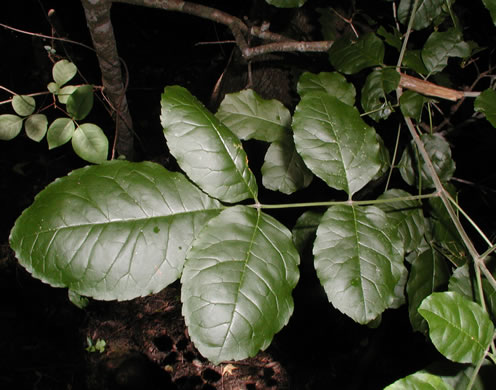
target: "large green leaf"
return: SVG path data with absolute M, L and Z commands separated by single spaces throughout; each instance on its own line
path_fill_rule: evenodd
M 369 67 L 382 64 L 385 50 L 383 41 L 373 33 L 367 33 L 352 41 L 347 35 L 339 39 L 332 45 L 329 51 L 330 63 L 339 71 L 346 74 L 352 74 Z
M 297 150 L 310 170 L 325 181 L 331 187 L 345 191 L 351 196 L 363 187 L 374 177 L 381 167 L 381 161 L 379 153 L 380 145 L 376 137 L 375 130 L 364 122 L 356 109 L 342 102 L 335 97 L 322 93 L 311 93 L 303 96 L 296 109 L 293 119 L 294 138 Z
M 289 195 L 300 189 L 307 187 L 311 182 L 313 178 L 313 174 L 308 169 L 305 165 L 301 157 L 296 151 L 293 138 L 289 132 L 285 137 L 272 143 L 266 153 L 264 163 L 261 169 L 262 175 L 262 182 L 265 188 L 284 193 Z
M 388 118 L 393 111 L 392 105 L 389 101 L 388 94 L 397 88 L 400 78 L 399 74 L 395 69 L 387 68 L 373 71 L 368 76 L 362 89 L 361 100 L 362 107 L 369 116 L 376 121 Z
M 15 95 L 12 100 L 12 106 L 17 115 L 23 116 L 27 116 L 31 115 L 34 111 L 36 106 L 35 100 L 33 97 L 24 95 Z
M 366 207 L 348 206 L 332 206 L 323 216 L 318 228 L 313 250 L 317 274 L 333 306 L 357 322 L 364 324 L 374 320 L 386 309 L 394 305 L 404 292 L 397 291 L 397 286 L 404 283 L 407 271 L 403 263 L 403 246 L 400 238 L 384 212 L 373 206 Z
M 413 200 L 402 200 L 378 205 L 388 216 L 390 221 L 398 231 L 403 241 L 405 252 L 410 252 L 419 247 L 425 231 L 424 224 L 424 218 L 421 203 Z M 380 195 L 378 199 L 391 199 L 412 196 L 408 192 L 398 189 L 392 189 Z
M 180 166 L 190 178 L 194 182 L 210 195 L 224 201 L 234 203 L 249 198 L 256 198 L 258 190 L 255 177 L 248 166 L 247 156 L 238 137 L 234 134 L 211 113 L 193 96 L 184 88 L 177 86 L 165 87 L 161 102 L 162 107 L 161 119 L 164 132 L 170 151 Z
M 74 150 L 78 156 L 87 161 L 97 164 L 101 163 L 107 160 L 108 150 L 108 140 L 102 129 L 98 126 L 90 123 L 86 123 L 81 125 L 76 129 L 72 138 L 72 145 Z
M 17 136 L 21 132 L 23 122 L 23 118 L 16 115 L 10 114 L 4 114 L 0 116 L 0 140 L 5 141 L 11 140 Z
M 419 30 L 430 26 L 433 22 L 442 17 L 446 14 L 446 10 L 444 7 L 448 1 L 446 0 L 421 0 L 418 5 L 414 21 L 412 28 L 415 30 Z M 398 17 L 401 22 L 406 25 L 408 24 L 415 0 L 401 0 L 398 9 Z M 454 0 L 448 0 L 451 4 Z
M 217 217 L 212 219 L 195 240 L 185 263 L 182 279 L 182 291 L 183 312 L 190 336 L 195 345 L 203 355 L 216 364 L 225 360 L 247 358 L 268 347 L 274 335 L 288 322 L 293 310 L 293 301 L 291 293 L 299 278 L 298 264 L 299 257 L 292 242 L 290 232 L 276 220 L 258 210 L 242 206 L 237 206 L 225 210 Z
M 487 89 L 481 93 L 481 95 L 476 98 L 474 104 L 474 110 L 478 112 L 482 112 L 486 117 L 486 119 L 490 122 L 493 127 L 496 127 L 496 91 L 492 89 Z
M 414 258 L 412 264 L 406 289 L 408 298 L 408 307 L 410 322 L 414 330 L 423 333 L 427 333 L 428 328 L 426 323 L 422 316 L 418 313 L 418 309 L 423 300 L 429 295 L 446 287 L 449 279 L 449 269 L 444 258 L 434 248 L 429 248 Z
M 255 139 L 270 142 L 280 139 L 287 133 L 291 123 L 291 115 L 288 109 L 280 102 L 276 100 L 266 100 L 260 97 L 255 91 L 250 89 L 226 95 L 221 104 L 216 115 L 226 126 L 242 140 Z
M 494 0 L 482 0 L 482 1 L 484 5 L 489 11 L 494 25 L 496 25 L 496 1 Z
M 432 294 L 424 300 L 418 310 L 421 315 L 426 319 L 429 325 L 429 333 L 431 340 L 435 346 L 444 356 L 453 361 L 461 363 L 470 363 L 475 364 L 482 359 L 493 338 L 494 327 L 487 312 L 478 304 L 468 300 L 456 292 L 443 292 Z
M 417 150 L 416 145 L 412 139 L 409 147 L 405 148 L 401 159 L 399 163 L 399 167 L 400 173 L 405 182 L 413 186 L 419 187 L 424 189 L 435 188 L 435 184 L 431 177 L 430 172 L 423 158 Z M 437 134 L 424 134 L 420 137 L 439 177 L 442 182 L 447 182 L 451 179 L 455 169 L 455 163 L 451 155 L 451 149 L 447 141 L 441 135 Z M 419 164 L 421 174 L 419 175 Z
M 427 69 L 430 74 L 438 73 L 444 69 L 448 62 L 448 57 L 460 57 L 464 58 L 470 56 L 471 52 L 469 44 L 463 41 L 459 32 L 454 29 L 451 29 L 444 32 L 434 31 L 427 40 L 422 50 L 422 59 Z
M 300 77 L 297 86 L 297 91 L 300 97 L 308 93 L 321 92 L 327 93 L 352 106 L 354 105 L 356 92 L 354 85 L 348 82 L 344 76 L 337 72 L 323 72 L 316 74 L 308 72 L 304 72 Z
M 386 390 L 452 390 L 453 388 L 445 383 L 441 377 L 431 374 L 423 372 L 417 372 L 401 379 L 383 389 Z
M 38 194 L 34 202 L 17 220 L 11 232 L 10 243 L 20 263 L 37 278 L 56 287 L 67 287 L 78 294 L 106 300 L 118 299 L 123 300 L 158 292 L 180 276 L 187 251 L 198 232 L 210 218 L 218 214 L 221 208 L 220 204 L 191 184 L 182 174 L 169 172 L 159 165 L 152 163 L 132 163 L 124 161 L 113 161 L 76 170 L 67 176 L 55 181 Z

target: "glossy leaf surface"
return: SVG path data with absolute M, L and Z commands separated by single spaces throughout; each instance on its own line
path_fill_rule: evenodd
M 52 75 L 54 80 L 58 87 L 62 86 L 69 81 L 76 75 L 77 71 L 77 67 L 73 63 L 69 61 L 64 59 L 59 61 L 53 66 L 52 71 Z
M 375 70 L 369 74 L 362 89 L 361 100 L 361 104 L 363 109 L 370 117 L 376 121 L 388 118 L 393 111 L 392 105 L 389 101 L 388 94 L 396 89 L 398 85 L 400 77 L 399 73 L 394 69 L 378 69 L 380 70 Z
M 81 125 L 76 129 L 72 138 L 72 146 L 77 155 L 86 161 L 97 164 L 101 163 L 107 160 L 108 150 L 108 140 L 101 128 L 96 125 L 90 123 L 86 123 Z
M 212 219 L 195 240 L 185 263 L 182 279 L 182 291 L 183 313 L 191 339 L 202 354 L 216 364 L 225 360 L 247 358 L 268 347 L 273 337 L 288 321 L 293 311 L 293 301 L 291 293 L 299 278 L 298 265 L 299 257 L 292 242 L 290 232 L 276 220 L 258 210 L 242 206 L 237 206 L 225 210 L 217 217 Z
M 23 116 L 27 116 L 31 115 L 34 111 L 36 106 L 35 100 L 33 97 L 24 95 L 15 95 L 12 99 L 12 106 L 17 115 Z
M 25 121 L 25 127 L 26 135 L 31 139 L 39 143 L 45 136 L 47 131 L 48 126 L 48 122 L 47 117 L 43 114 L 35 114 L 29 116 Z
M 281 192 L 289 195 L 300 189 L 307 187 L 311 182 L 313 178 L 313 174 L 308 169 L 305 165 L 301 157 L 296 151 L 293 139 L 289 132 L 286 136 L 279 140 L 272 143 L 268 149 L 266 154 L 264 163 L 261 169 L 262 175 L 262 182 L 265 188 L 272 190 Z
M 463 41 L 461 35 L 454 29 L 450 29 L 450 30 L 443 32 L 434 31 L 429 37 L 422 50 L 422 59 L 427 69 L 430 74 L 438 73 L 444 69 L 448 62 L 448 57 L 468 57 L 471 53 L 470 47 L 467 43 Z
M 192 181 L 210 195 L 223 201 L 234 203 L 249 198 L 256 199 L 258 191 L 256 180 L 248 165 L 247 156 L 238 137 L 233 133 L 211 113 L 193 96 L 184 88 L 178 86 L 166 87 L 161 100 L 162 107 L 161 120 L 168 146 L 173 156 Z
M 429 325 L 429 333 L 431 340 L 435 346 L 445 357 L 456 362 L 476 364 L 484 355 L 493 337 L 494 327 L 488 315 L 481 306 L 474 302 L 468 300 L 456 292 L 443 292 L 441 293 L 434 293 L 424 300 L 418 310 L 421 315 L 426 319 Z
M 368 33 L 353 41 L 346 37 L 342 37 L 334 43 L 329 51 L 329 56 L 331 64 L 339 71 L 346 74 L 353 74 L 369 67 L 382 64 L 385 50 L 384 45 L 382 40 L 372 33 Z
M 421 0 L 418 5 L 414 21 L 412 28 L 415 30 L 419 30 L 430 26 L 434 20 L 444 13 L 443 6 L 446 4 L 446 0 Z M 408 24 L 415 0 L 401 0 L 398 9 L 398 18 L 404 25 Z
M 400 108 L 403 115 L 407 117 L 410 117 L 417 121 L 420 121 L 423 107 L 428 100 L 428 98 L 413 91 L 407 90 L 401 95 L 400 100 Z
M 435 375 L 423 372 L 417 372 L 401 379 L 383 389 L 386 390 L 453 390 L 453 388 L 445 383 L 442 378 Z
M 476 98 L 474 104 L 474 111 L 485 113 L 484 114 L 493 127 L 496 127 L 496 91 L 492 89 L 487 89 L 481 93 L 481 95 Z
M 242 140 L 255 139 L 270 142 L 281 139 L 289 130 L 291 123 L 291 115 L 288 109 L 280 102 L 276 100 L 267 100 L 260 97 L 255 91 L 250 89 L 226 95 L 221 104 L 215 116 Z
M 302 157 L 307 167 L 315 174 L 321 178 L 331 187 L 346 191 L 350 196 L 362 188 L 374 177 L 381 167 L 381 161 L 379 153 L 380 146 L 374 129 L 366 124 L 360 117 L 356 109 L 327 94 L 305 94 L 297 106 L 293 119 L 294 138 L 297 151 Z
M 359 323 L 364 324 L 373 320 L 385 310 L 395 304 L 397 299 L 401 298 L 396 288 L 406 278 L 406 269 L 403 264 L 403 249 L 401 240 L 384 213 L 376 207 L 333 206 L 325 213 L 318 228 L 313 250 L 317 274 L 333 306 Z
M 316 74 L 308 72 L 304 72 L 300 77 L 297 86 L 297 91 L 301 98 L 304 94 L 313 93 L 317 93 L 322 92 L 334 96 L 343 102 L 353 106 L 355 102 L 356 91 L 354 85 L 348 82 L 344 76 L 337 72 L 323 72 Z
M 55 287 L 67 287 L 78 294 L 104 300 L 125 300 L 158 292 L 180 276 L 187 251 L 193 239 L 208 220 L 219 213 L 221 206 L 194 186 L 181 174 L 169 172 L 159 165 L 151 163 L 132 163 L 124 161 L 112 161 L 101 165 L 91 166 L 76 170 L 67 176 L 55 181 L 38 194 L 34 202 L 17 220 L 11 232 L 10 243 L 22 265 L 35 277 Z
M 47 138 L 49 149 L 52 149 L 60 146 L 68 142 L 72 137 L 74 133 L 75 129 L 75 125 L 72 119 L 68 118 L 56 118 L 50 125 L 47 132 Z
M 0 140 L 5 141 L 11 140 L 17 136 L 21 132 L 23 122 L 23 118 L 16 115 L 10 114 L 4 114 L 0 116 Z

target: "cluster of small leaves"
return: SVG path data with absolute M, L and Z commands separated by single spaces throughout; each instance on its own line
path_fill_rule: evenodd
M 88 162 L 99 163 L 107 160 L 108 150 L 108 140 L 100 126 L 90 123 L 77 123 L 87 117 L 93 106 L 94 93 L 92 85 L 65 85 L 77 74 L 77 68 L 73 63 L 66 60 L 61 60 L 54 64 L 52 71 L 53 81 L 48 84 L 47 89 L 59 103 L 66 106 L 65 112 L 68 116 L 57 118 L 49 125 L 46 115 L 36 111 L 36 100 L 30 95 L 15 95 L 12 99 L 12 107 L 16 114 L 6 114 L 0 115 L 0 140 L 6 141 L 15 138 L 21 131 L 24 123 L 25 132 L 28 137 L 34 141 L 39 142 L 46 137 L 49 150 L 63 145 L 70 141 L 74 150 L 77 155 Z
M 407 304 L 413 329 L 428 334 L 436 348 L 450 361 L 472 364 L 464 367 L 456 383 L 423 370 L 391 384 L 387 389 L 456 389 L 465 378 L 475 376 L 492 343 L 495 330 L 490 313 L 496 313 L 496 292 L 489 282 L 481 286 L 488 310 L 479 304 L 478 281 L 459 234 L 436 192 L 428 193 L 437 187 L 427 163 L 432 164 L 438 178 L 448 188 L 455 169 L 449 144 L 440 134 L 421 134 L 428 158 L 426 162 L 413 142 L 405 147 L 398 166 L 405 189 L 389 189 L 366 205 L 353 198 L 369 184 L 385 176 L 393 164 L 374 125 L 392 116 L 397 106 L 391 93 L 398 88 L 399 74 L 384 64 L 386 49 L 399 50 L 403 44 L 400 31 L 387 32 L 382 26 L 376 33 L 369 32 L 351 40 L 348 36 L 338 39 L 329 52 L 330 62 L 337 72 L 302 73 L 297 88 L 300 100 L 293 114 L 277 100 L 264 100 L 251 89 L 227 95 L 214 115 L 183 87 L 166 86 L 161 101 L 161 120 L 169 150 L 176 159 L 183 173 L 173 173 L 156 164 L 116 161 L 80 169 L 52 183 L 36 197 L 34 204 L 23 212 L 12 229 L 10 243 L 22 265 L 36 277 L 53 286 L 69 288 L 74 294 L 102 299 L 130 299 L 156 292 L 180 278 L 183 312 L 190 336 L 201 353 L 213 362 L 250 357 L 268 347 L 274 335 L 287 323 L 293 311 L 292 291 L 298 282 L 299 252 L 307 245 L 312 245 L 316 273 L 332 305 L 357 323 L 379 325 L 383 311 Z M 262 210 L 267 206 L 259 201 L 259 187 L 242 143 L 250 138 L 269 144 L 261 171 L 263 187 L 289 195 L 310 185 L 316 177 L 349 198 L 343 202 L 329 202 L 326 212 L 305 211 L 297 221 L 292 232 Z M 435 30 L 420 48 L 409 48 L 402 64 L 427 77 L 443 71 L 451 58 L 471 56 L 471 46 L 464 41 L 461 32 L 455 28 Z M 420 3 L 412 29 L 425 29 L 451 16 L 451 1 L 426 0 Z M 419 122 L 429 99 L 412 92 L 399 101 L 400 113 Z M 475 108 L 494 123 L 496 102 L 494 92 L 488 89 L 475 101 Z M 367 71 L 360 95 L 360 108 L 356 102 L 356 88 L 345 76 Z M 399 21 L 407 25 L 415 1 L 401 0 L 398 9 Z M 272 1 L 277 5 L 299 6 L 303 1 Z M 416 194 L 427 192 L 429 200 L 423 203 Z

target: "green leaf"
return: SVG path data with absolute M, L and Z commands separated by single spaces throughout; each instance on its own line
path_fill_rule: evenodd
M 388 99 L 388 94 L 396 89 L 400 79 L 400 75 L 395 69 L 387 68 L 373 71 L 368 76 L 362 89 L 361 100 L 362 109 L 373 119 L 378 122 L 381 119 L 387 119 L 394 109 Z
M 308 0 L 266 0 L 267 3 L 274 6 L 281 8 L 291 8 L 300 7 Z
M 313 174 L 308 169 L 305 165 L 301 157 L 296 151 L 292 135 L 288 133 L 285 137 L 272 143 L 266 153 L 264 163 L 261 169 L 262 175 L 262 182 L 265 188 L 275 191 L 279 191 L 285 194 L 291 194 L 300 189 L 306 188 L 311 182 L 313 178 Z
M 409 68 L 418 73 L 422 75 L 426 75 L 429 73 L 422 59 L 421 50 L 409 50 L 405 52 L 402 64 L 404 67 Z
M 21 214 L 11 232 L 10 243 L 20 263 L 35 277 L 55 287 L 66 287 L 78 294 L 104 300 L 124 300 L 155 293 L 176 280 L 181 274 L 186 254 L 194 238 L 209 219 L 218 214 L 222 206 L 190 183 L 182 174 L 170 172 L 156 163 L 133 163 L 121 160 L 115 160 L 106 163 L 75 170 L 67 176 L 53 182 L 37 195 L 33 204 Z
M 88 298 L 82 296 L 78 294 L 71 290 L 68 290 L 68 297 L 71 303 L 75 305 L 77 307 L 81 309 L 84 309 L 87 305 L 88 307 L 89 302 Z
M 50 82 L 47 86 L 48 91 L 53 94 L 57 94 L 59 92 L 60 88 L 57 83 L 53 82 Z
M 424 300 L 418 310 L 421 315 L 426 319 L 429 325 L 429 335 L 435 347 L 447 358 L 456 362 L 477 364 L 483 357 L 492 340 L 494 327 L 488 315 L 481 306 L 468 300 L 456 292 L 443 292 L 441 293 L 434 293 Z
M 388 216 L 390 222 L 394 225 L 403 241 L 405 251 L 410 252 L 419 247 L 425 232 L 424 223 L 424 218 L 422 210 L 422 204 L 414 200 L 402 200 L 378 205 Z M 408 192 L 398 189 L 391 189 L 377 198 L 380 199 L 391 199 L 412 196 Z
M 431 374 L 423 372 L 417 372 L 401 379 L 383 389 L 386 390 L 452 390 L 452 387 L 446 384 L 443 379 L 438 376 Z
M 7 141 L 12 139 L 16 137 L 20 132 L 22 128 L 23 118 L 16 115 L 10 114 L 4 114 L 0 116 L 0 140 Z
M 294 138 L 297 150 L 310 170 L 325 181 L 331 187 L 345 191 L 351 196 L 363 187 L 374 177 L 381 167 L 381 161 L 379 155 L 380 144 L 377 140 L 375 130 L 364 122 L 356 109 L 340 101 L 336 97 L 321 93 L 319 94 L 313 93 L 304 95 L 296 108 L 293 121 Z
M 496 92 L 492 89 L 487 89 L 481 93 L 475 100 L 474 105 L 474 110 L 477 112 L 481 112 L 485 115 L 487 120 L 490 122 L 493 127 L 496 127 Z
M 429 100 L 428 98 L 413 91 L 407 90 L 401 95 L 400 100 L 400 107 L 402 114 L 406 117 L 410 117 L 420 123 L 421 118 L 422 110 L 424 106 Z
M 63 104 L 67 104 L 68 100 L 71 95 L 78 87 L 79 86 L 72 85 L 68 85 L 56 91 L 57 97 L 60 103 Z
M 402 44 L 402 40 L 401 33 L 395 28 L 393 29 L 393 33 L 388 32 L 383 26 L 380 26 L 377 31 L 377 34 L 382 37 L 383 37 L 386 43 L 400 51 Z
M 464 58 L 470 56 L 471 52 L 469 44 L 463 41 L 459 32 L 454 29 L 451 29 L 443 32 L 434 31 L 427 40 L 422 50 L 422 59 L 430 75 L 431 74 L 438 73 L 444 69 L 448 62 L 448 57 L 460 57 Z
M 434 292 L 439 291 L 447 286 L 449 278 L 450 271 L 443 257 L 434 248 L 430 248 L 417 256 L 412 262 L 412 264 L 406 289 L 408 298 L 408 309 L 411 326 L 414 330 L 426 334 L 428 329 L 427 324 L 423 317 L 419 314 L 418 309 L 423 300 Z
M 316 74 L 308 72 L 304 72 L 300 77 L 297 86 L 297 91 L 300 97 L 308 93 L 321 92 L 334 96 L 343 102 L 353 106 L 355 103 L 355 97 L 356 93 L 354 85 L 348 82 L 344 76 L 336 72 L 323 72 Z
M 249 89 L 243 91 L 226 95 L 219 107 L 216 117 L 242 140 L 255 139 L 270 142 L 281 139 L 289 130 L 291 123 L 291 115 L 288 109 L 280 102 L 276 100 L 266 100 L 260 97 L 255 91 Z
M 183 304 L 183 312 L 190 337 L 202 355 L 206 357 L 215 364 L 227 360 L 237 360 L 253 356 L 260 350 L 266 349 L 274 336 L 288 321 L 293 311 L 292 291 L 299 278 L 299 257 L 292 242 L 290 232 L 276 220 L 258 210 L 241 205 L 224 210 L 218 217 L 211 219 L 195 240 L 185 263 L 182 279 L 181 297 Z
M 90 123 L 86 123 L 81 125 L 76 129 L 72 138 L 72 145 L 74 150 L 78 156 L 87 161 L 92 163 L 99 164 L 107 160 L 108 150 L 108 140 L 102 129 L 96 125 Z
M 472 378 L 474 374 L 475 366 L 469 365 L 454 363 L 446 359 L 443 359 L 432 364 L 422 371 L 423 372 L 434 374 L 440 377 L 447 385 L 452 387 L 455 390 L 467 390 Z M 471 388 L 474 390 L 491 390 L 496 382 L 496 374 L 494 370 L 494 364 L 486 359 L 483 363 Z
M 76 88 L 70 95 L 67 100 L 67 110 L 68 112 L 74 120 L 82 120 L 88 115 L 92 108 L 94 99 L 93 88 L 91 85 L 83 85 Z
M 494 0 L 482 0 L 482 2 L 484 5 L 489 11 L 494 25 L 496 25 L 496 1 Z
M 69 61 L 64 59 L 65 60 L 61 60 L 54 64 L 52 71 L 53 78 L 58 87 L 61 87 L 75 76 L 77 72 L 77 67 L 73 63 Z
M 43 114 L 36 114 L 28 116 L 25 121 L 25 127 L 26 135 L 31 139 L 39 143 L 45 136 L 47 132 L 48 124 L 47 117 Z
M 25 95 L 15 95 L 12 100 L 12 106 L 17 115 L 24 116 L 29 116 L 34 112 L 36 105 L 35 99 L 33 97 Z
M 469 264 L 467 263 L 460 267 L 456 268 L 450 278 L 448 287 L 449 291 L 456 292 L 468 299 L 472 301 L 475 301 L 479 299 L 478 291 L 474 283 L 473 277 L 470 270 Z
M 210 195 L 226 202 L 234 203 L 249 198 L 257 199 L 258 190 L 256 180 L 248 165 L 247 156 L 239 139 L 195 98 L 184 88 L 177 86 L 165 87 L 161 102 L 162 107 L 161 120 L 168 146 L 171 153 L 192 181 Z
M 382 64 L 385 51 L 383 41 L 373 33 L 368 33 L 361 36 L 356 40 L 352 41 L 348 37 L 344 36 L 336 41 L 331 47 L 329 51 L 330 62 L 338 71 L 347 74 L 353 74 L 369 67 Z
M 404 151 L 402 157 L 399 163 L 399 167 L 400 173 L 404 181 L 410 185 L 423 189 L 436 188 L 423 158 L 417 150 L 416 146 L 413 139 L 408 147 Z M 451 150 L 447 141 L 440 134 L 424 134 L 420 137 L 439 177 L 442 182 L 447 182 L 451 179 L 455 169 L 455 163 L 451 156 Z M 419 165 L 420 163 L 421 172 L 420 179 L 418 172 Z
M 373 206 L 366 207 L 348 206 L 332 206 L 323 216 L 318 229 L 313 251 L 315 258 L 315 267 L 319 278 L 332 305 L 358 323 L 364 324 L 373 320 L 385 310 L 395 304 L 400 297 L 396 287 L 404 282 L 407 272 L 403 262 L 403 249 L 401 240 L 384 212 Z
M 376 133 L 376 138 L 380 146 L 379 155 L 381 166 L 379 170 L 376 174 L 372 179 L 373 180 L 377 180 L 381 178 L 382 176 L 386 174 L 391 167 L 391 160 L 390 156 L 389 151 L 385 145 L 383 140 L 380 136 L 380 135 Z
M 303 213 L 297 220 L 292 230 L 293 242 L 296 248 L 301 255 L 305 248 L 314 241 L 316 232 L 322 218 L 323 212 L 316 211 L 312 210 L 308 210 Z
M 418 30 L 429 27 L 438 17 L 446 14 L 444 6 L 446 4 L 446 0 L 424 0 L 419 2 L 419 5 L 417 9 L 414 22 L 412 27 L 414 30 Z M 409 21 L 413 6 L 415 0 L 401 0 L 398 9 L 398 18 L 402 24 L 407 25 Z M 450 4 L 454 0 L 449 0 Z
M 56 118 L 49 127 L 47 133 L 47 138 L 49 149 L 52 149 L 60 146 L 68 142 L 72 137 L 74 133 L 75 129 L 75 125 L 71 118 Z

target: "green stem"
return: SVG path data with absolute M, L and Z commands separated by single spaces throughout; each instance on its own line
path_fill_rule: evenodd
M 486 354 L 478 361 L 470 378 L 470 380 L 467 386 L 467 390 L 471 390 L 474 384 L 481 367 L 485 359 L 485 355 L 486 355 L 488 351 L 486 351 Z

